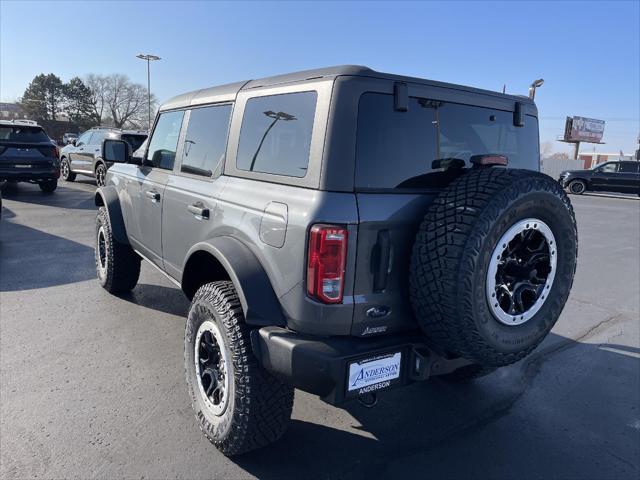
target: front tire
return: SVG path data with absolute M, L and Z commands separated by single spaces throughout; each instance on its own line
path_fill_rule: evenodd
M 259 365 L 251 349 L 250 330 L 245 322 L 239 299 L 232 283 L 227 280 L 206 284 L 199 288 L 194 297 L 189 311 L 185 332 L 185 374 L 196 418 L 204 435 L 226 456 L 238 455 L 270 444 L 282 436 L 289 423 L 293 402 L 293 388 L 277 379 Z
M 587 190 L 587 186 L 585 182 L 582 180 L 576 179 L 578 180 L 573 180 L 569 183 L 568 187 L 568 191 L 573 194 L 577 195 L 581 195 L 582 194 Z
M 39 183 L 39 186 L 42 191 L 46 193 L 51 193 L 55 191 L 57 187 L 57 180 L 48 180 Z
M 76 174 L 71 171 L 71 169 L 69 161 L 67 158 L 63 158 L 61 161 L 60 169 L 63 180 L 71 182 L 75 181 L 76 177 Z
M 140 272 L 141 259 L 130 246 L 119 243 L 113 236 L 109 218 L 105 207 L 100 207 L 96 219 L 96 235 L 95 256 L 97 276 L 102 287 L 112 294 L 123 293 L 132 290 L 137 284 Z

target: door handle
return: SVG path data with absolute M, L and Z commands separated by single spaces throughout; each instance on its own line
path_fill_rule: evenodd
M 151 190 L 145 192 L 145 195 L 153 201 L 156 202 L 160 200 L 160 195 L 158 192 Z
M 187 207 L 188 211 L 192 213 L 198 217 L 202 219 L 208 220 L 209 218 L 209 210 L 208 208 L 204 208 L 203 204 L 198 202 Z

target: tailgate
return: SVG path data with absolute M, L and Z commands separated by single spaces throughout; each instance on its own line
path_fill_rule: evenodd
M 416 327 L 408 296 L 409 278 L 409 265 L 413 244 L 418 227 L 436 194 L 358 193 L 356 195 L 359 217 L 356 267 L 354 293 L 356 304 L 351 334 L 359 336 L 385 333 L 410 329 Z

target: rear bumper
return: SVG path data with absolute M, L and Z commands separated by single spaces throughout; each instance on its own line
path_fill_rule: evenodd
M 52 167 L 45 169 L 28 169 L 23 170 L 15 169 L 0 169 L 0 181 L 31 182 L 38 182 L 50 180 L 57 180 L 60 176 L 60 169 Z
M 264 368 L 293 386 L 307 392 L 318 395 L 325 401 L 331 404 L 338 404 L 365 394 L 407 385 L 416 381 L 427 380 L 430 376 L 451 372 L 471 362 L 461 359 L 446 359 L 433 352 L 423 341 L 422 334 L 414 332 L 369 338 L 344 337 L 322 338 L 302 335 L 280 327 L 265 327 L 252 331 L 252 346 L 255 354 Z M 360 388 L 349 382 L 350 363 L 377 358 L 387 358 L 400 352 L 400 374 L 395 378 Z

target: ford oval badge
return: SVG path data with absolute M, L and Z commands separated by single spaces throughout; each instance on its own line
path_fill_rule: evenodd
M 370 308 L 366 310 L 366 316 L 370 318 L 381 318 L 386 316 L 390 313 L 390 309 L 386 306 L 376 306 Z

